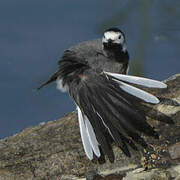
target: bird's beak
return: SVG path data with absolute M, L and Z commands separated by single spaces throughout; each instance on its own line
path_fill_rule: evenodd
M 113 40 L 112 39 L 108 39 L 108 44 L 112 44 L 113 42 Z

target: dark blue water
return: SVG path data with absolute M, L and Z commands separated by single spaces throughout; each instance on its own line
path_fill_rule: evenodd
M 180 71 L 180 4 L 179 0 L 171 2 L 167 0 L 146 0 L 133 1 L 127 0 L 93 0 L 89 1 L 81 0 L 33 0 L 29 1 L 25 0 L 0 0 L 0 7 L 0 93 L 0 138 L 12 135 L 27 127 L 35 125 L 62 117 L 65 113 L 70 112 L 75 108 L 67 94 L 62 93 L 55 89 L 55 83 L 48 86 L 37 93 L 35 89 L 55 71 L 57 66 L 57 62 L 60 58 L 64 50 L 70 46 L 82 41 L 95 38 L 100 37 L 103 30 L 112 26 L 116 26 L 120 28 L 125 32 L 129 51 L 131 58 L 131 74 L 142 74 L 147 77 L 162 80 Z

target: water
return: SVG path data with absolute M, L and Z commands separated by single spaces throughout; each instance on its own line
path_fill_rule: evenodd
M 129 52 L 131 59 L 131 74 L 138 74 L 157 79 L 162 80 L 176 73 L 179 73 L 180 67 L 180 63 L 179 59 L 180 55 L 180 2 L 177 0 L 172 2 L 167 0 L 159 0 L 161 1 L 151 0 L 147 1 L 141 0 L 134 1 L 126 0 L 115 0 L 111 1 L 107 0 L 93 0 L 89 1 L 79 0 L 55 0 L 51 1 L 45 0 L 18 0 L 14 1 L 10 0 L 1 0 L 0 5 L 0 87 L 1 91 L 0 100 L 0 139 L 14 134 L 27 127 L 36 125 L 42 122 L 58 119 L 68 112 L 71 112 L 75 107 L 67 94 L 62 93 L 55 89 L 55 82 L 38 92 L 35 89 L 55 71 L 57 67 L 57 62 L 60 58 L 64 50 L 70 46 L 82 41 L 100 37 L 104 29 L 114 26 L 121 28 L 125 32 Z

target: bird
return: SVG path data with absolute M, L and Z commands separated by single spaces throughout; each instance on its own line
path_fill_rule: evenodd
M 57 84 L 57 88 L 63 92 L 68 92 L 70 96 L 74 101 L 77 107 L 78 120 L 82 142 L 85 153 L 89 160 L 97 159 L 101 163 L 106 163 L 106 156 L 112 164 L 115 160 L 115 156 L 112 147 L 112 143 L 115 143 L 122 151 L 126 156 L 131 157 L 129 147 L 137 151 L 138 149 L 136 144 L 140 144 L 142 147 L 147 148 L 147 144 L 141 136 L 143 134 L 158 139 L 158 134 L 151 125 L 147 123 L 146 116 L 139 106 L 140 103 L 149 104 L 157 104 L 161 101 L 157 97 L 141 89 L 140 87 L 155 88 L 165 88 L 168 86 L 163 82 L 147 78 L 128 75 L 129 63 L 129 55 L 127 49 L 125 35 L 118 27 L 113 27 L 104 31 L 102 38 L 82 42 L 71 47 L 64 52 L 61 59 L 58 62 L 58 69 L 49 79 L 38 88 L 38 90 L 55 80 Z

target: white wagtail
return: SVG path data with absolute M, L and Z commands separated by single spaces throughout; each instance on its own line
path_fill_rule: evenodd
M 127 75 L 129 56 L 126 48 L 125 37 L 123 32 L 117 28 L 110 28 L 104 32 L 103 38 L 84 42 L 76 45 L 65 51 L 60 61 L 58 62 L 59 66 L 58 70 L 51 76 L 49 80 L 41 85 L 38 89 L 54 81 L 57 83 L 57 88 L 64 92 L 67 91 L 77 106 L 78 118 L 83 146 L 87 157 L 91 160 L 95 157 L 104 161 L 105 154 L 109 159 L 111 163 L 115 160 L 111 144 L 114 141 L 126 155 L 130 157 L 130 153 L 127 145 L 137 150 L 135 143 L 137 143 L 144 147 L 148 147 L 146 143 L 140 135 L 140 132 L 158 139 L 158 135 L 154 129 L 146 121 L 145 115 L 140 108 L 138 104 L 142 102 L 153 104 L 159 103 L 159 99 L 153 95 L 138 88 L 132 86 L 133 84 L 151 88 L 165 88 L 168 86 L 162 82 L 145 78 Z

